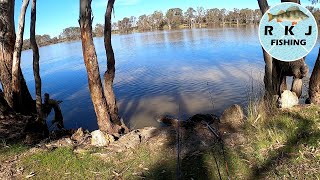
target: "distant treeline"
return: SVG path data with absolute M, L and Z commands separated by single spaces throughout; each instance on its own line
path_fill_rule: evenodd
M 137 18 L 133 16 L 124 18 L 116 23 L 113 23 L 113 29 L 122 33 L 127 33 L 133 31 L 148 31 L 166 29 L 188 28 L 199 27 L 199 28 L 204 27 L 217 25 L 224 24 L 255 24 L 259 23 L 261 16 L 260 10 L 243 9 L 236 9 L 236 8 L 231 11 L 227 11 L 226 9 L 220 9 L 216 8 L 210 9 L 204 9 L 203 7 L 199 7 L 195 9 L 191 7 L 184 12 L 179 8 L 173 8 L 169 9 L 165 14 L 160 11 L 156 11 L 152 14 L 148 15 L 145 14 L 140 16 Z
M 70 41 L 79 40 L 80 38 L 80 28 L 78 27 L 67 27 L 69 28 L 65 28 L 61 34 L 57 37 L 55 37 L 51 38 L 50 35 L 44 34 L 46 35 L 36 35 L 36 41 L 39 47 L 44 46 L 52 44 L 55 44 L 63 42 Z M 25 39 L 23 42 L 23 50 L 30 49 L 31 49 L 30 42 L 30 40 L 29 39 Z
M 259 9 L 252 10 L 247 8 L 243 9 L 236 9 L 230 10 L 214 8 L 210 9 L 205 9 L 202 7 L 195 8 L 190 7 L 184 12 L 179 8 L 171 8 L 165 13 L 158 11 L 148 15 L 144 14 L 138 17 L 133 16 L 124 18 L 112 24 L 113 33 L 119 33 L 123 34 L 127 33 L 148 31 L 168 29 L 191 28 L 214 27 L 212 26 L 230 24 L 239 25 L 258 24 L 262 16 Z M 37 35 L 36 40 L 39 46 L 44 46 L 46 45 L 69 41 L 80 40 L 80 27 L 69 27 L 64 29 L 62 33 L 57 37 L 50 38 L 50 35 Z M 93 35 L 99 37 L 103 37 L 104 27 L 102 24 L 97 24 L 93 30 Z M 320 9 L 308 6 L 306 7 L 313 13 L 318 23 L 320 19 Z M 28 39 L 23 42 L 23 49 L 30 49 L 30 42 Z

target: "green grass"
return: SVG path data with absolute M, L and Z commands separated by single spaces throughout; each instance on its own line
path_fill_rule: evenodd
M 18 155 L 28 150 L 30 147 L 21 143 L 9 144 L 7 144 L 3 142 L 0 146 L 0 161 L 4 161 L 10 159 L 14 156 Z
M 307 107 L 297 107 L 292 110 L 274 110 L 272 115 L 266 115 L 258 121 L 254 123 L 255 117 L 248 117 L 246 128 L 244 132 L 248 139 L 248 146 L 252 146 L 251 150 L 245 153 L 254 155 L 248 159 L 255 164 L 252 170 L 254 176 L 273 178 L 277 178 L 281 177 L 302 179 L 305 178 L 310 178 L 312 179 L 320 177 L 319 171 L 311 170 L 319 168 L 320 163 L 319 159 L 320 137 L 320 118 L 319 114 L 320 108 L 316 106 L 311 106 Z
M 37 175 L 33 179 L 54 179 L 71 178 L 76 179 L 91 178 L 99 178 L 106 179 L 110 173 L 110 168 L 112 165 L 92 156 L 89 154 L 84 154 L 78 155 L 73 153 L 72 149 L 68 148 L 59 148 L 49 152 L 40 152 L 25 158 L 22 162 L 21 166 L 25 168 L 24 175 L 28 175 L 29 173 L 33 172 Z
M 75 154 L 71 148 L 58 148 L 52 151 L 41 152 L 25 157 L 19 166 L 24 167 L 24 177 L 33 172 L 36 174 L 33 179 L 63 179 L 67 178 L 78 179 L 114 179 L 118 178 L 127 179 L 175 179 L 177 175 L 176 172 L 176 155 L 175 149 L 170 148 L 160 149 L 151 149 L 146 143 L 136 149 L 118 153 L 111 153 L 102 159 L 99 157 L 90 153 L 80 154 Z M 219 169 L 223 178 L 226 177 L 226 173 L 225 164 L 220 147 L 220 145 L 209 147 L 207 151 L 187 156 L 181 159 L 181 172 L 184 179 L 196 178 L 203 179 L 219 179 L 217 168 L 215 162 L 215 158 L 217 158 Z M 239 169 L 234 168 L 234 164 L 240 167 L 245 167 L 243 162 L 239 159 L 237 154 L 228 154 L 228 158 L 229 170 L 231 174 L 238 173 Z M 107 150 L 100 149 L 98 153 L 108 153 Z
M 71 148 L 59 148 L 49 152 L 43 152 L 32 155 L 25 158 L 20 165 L 25 168 L 24 175 L 25 176 L 33 172 L 35 173 L 34 179 L 63 179 L 67 178 L 78 179 L 113 179 L 117 178 L 130 179 L 137 179 L 145 176 L 148 179 L 156 179 L 160 177 L 172 178 L 173 171 L 171 170 L 175 167 L 173 162 L 171 156 L 164 156 L 164 154 L 160 154 L 155 152 L 151 152 L 143 146 L 131 151 L 110 154 L 108 158 L 102 159 L 96 155 L 88 153 L 80 154 L 75 154 Z M 99 150 L 100 153 L 109 153 L 105 150 Z M 154 165 L 162 165 L 158 167 Z M 174 165 L 170 166 L 170 164 Z

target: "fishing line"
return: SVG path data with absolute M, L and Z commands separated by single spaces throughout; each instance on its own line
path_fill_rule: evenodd
M 228 164 L 226 158 L 226 156 L 223 143 L 223 139 L 220 137 L 222 137 L 219 131 L 218 132 L 217 134 L 207 122 L 207 126 L 216 137 L 218 134 L 219 138 L 218 136 L 218 140 L 220 143 L 220 147 L 222 151 L 225 163 L 226 172 L 228 179 L 230 179 L 229 176 L 228 168 Z M 215 161 L 218 171 L 220 180 L 222 180 L 220 171 L 218 163 L 216 159 L 215 153 L 213 152 L 214 157 Z M 210 90 L 211 89 L 208 89 L 211 100 L 212 108 L 213 113 L 214 111 L 214 103 L 212 94 Z M 218 122 L 217 125 L 218 130 L 220 129 L 219 124 L 221 122 Z M 207 82 L 207 86 L 209 87 L 209 82 Z
M 227 174 L 228 180 L 230 179 L 229 175 L 228 164 L 226 158 L 224 146 L 222 139 L 220 139 L 220 142 L 221 146 L 224 159 L 225 163 L 226 172 Z
M 209 82 L 207 82 L 208 89 L 210 98 L 211 100 L 212 110 L 214 113 L 214 103 L 212 93 L 210 89 L 209 88 Z
M 181 110 L 180 111 L 181 104 L 179 99 L 178 115 L 178 119 L 177 132 L 177 173 L 176 171 L 177 175 L 176 173 L 177 178 L 176 176 L 177 179 L 181 179 L 181 169 L 180 154 L 180 118 L 181 118 L 180 114 Z
M 213 152 L 213 154 L 215 163 L 218 171 L 219 179 L 222 180 L 222 179 L 219 166 L 218 163 L 215 153 L 215 149 Z M 211 101 L 212 109 L 213 113 L 214 111 L 214 104 L 212 95 L 210 89 L 208 89 Z M 210 125 L 210 129 L 209 127 L 209 125 L 207 122 L 207 127 L 212 131 L 211 127 Z M 209 87 L 209 82 L 207 82 L 207 86 Z M 213 133 L 216 135 L 216 133 L 212 132 Z

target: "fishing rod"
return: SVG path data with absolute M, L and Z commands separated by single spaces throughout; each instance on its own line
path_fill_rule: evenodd
M 226 158 L 224 146 L 223 141 L 221 137 L 219 132 L 213 127 L 211 126 L 206 122 L 206 124 L 208 128 L 217 138 L 220 144 L 220 148 L 221 147 L 224 159 L 226 168 L 226 171 L 228 179 L 230 179 L 229 177 L 228 166 Z
M 179 179 L 177 180 L 181 179 L 181 169 L 180 154 L 180 100 L 179 103 L 178 117 L 177 132 L 177 167 L 176 174 L 177 172 L 176 177 L 177 175 L 176 179 Z
M 206 122 L 207 128 L 215 135 L 218 140 L 220 144 L 220 147 L 222 151 L 225 163 L 226 172 L 228 180 L 230 179 L 229 174 L 228 167 L 228 163 L 227 163 L 225 151 L 222 137 L 217 129 L 211 126 L 210 126 L 208 122 Z M 214 103 L 212 94 L 210 90 L 209 89 L 210 100 L 211 99 L 212 110 L 214 113 Z M 215 159 L 218 170 L 219 175 L 220 179 L 221 180 L 221 176 L 217 161 L 216 162 L 216 157 L 214 157 Z M 219 126 L 219 121 L 217 124 L 217 128 L 220 129 Z M 209 82 L 207 82 L 207 86 L 209 87 Z M 214 152 L 213 153 L 214 155 Z

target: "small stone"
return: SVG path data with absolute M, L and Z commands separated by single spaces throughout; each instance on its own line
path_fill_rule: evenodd
M 288 90 L 285 90 L 281 95 L 279 99 L 278 100 L 278 106 L 281 108 L 291 108 L 296 105 L 298 105 L 299 101 L 299 100 L 295 92 L 292 92 Z
M 49 142 L 48 144 L 44 144 L 42 148 L 43 149 L 47 149 L 52 150 L 58 147 L 70 147 L 74 146 L 73 142 L 70 138 L 66 137 L 68 138 L 62 138 L 55 141 Z
M 241 127 L 243 124 L 244 116 L 243 109 L 238 105 L 236 104 L 231 106 L 225 110 L 224 111 L 220 118 L 221 123 L 223 123 L 227 124 L 227 125 L 235 130 L 241 128 Z
M 99 130 L 97 130 L 92 132 L 91 133 L 91 137 L 92 135 L 91 141 L 91 145 L 101 147 L 106 146 L 110 143 L 109 142 L 106 138 L 103 132 Z
M 81 141 L 83 139 L 84 135 L 83 129 L 81 128 L 79 128 L 71 137 L 72 140 L 77 141 Z
M 142 138 L 144 139 L 148 139 L 154 136 L 155 136 L 155 135 L 157 128 L 153 127 L 147 127 L 143 129 L 140 131 L 140 133 Z
M 72 145 L 73 144 L 70 138 L 64 138 L 65 143 L 68 145 Z
M 34 172 L 30 172 L 29 175 L 26 176 L 27 179 L 32 177 L 36 175 L 35 174 Z
M 114 136 L 110 135 L 111 134 L 106 134 L 105 136 L 106 140 L 110 143 L 114 142 L 115 140 Z

